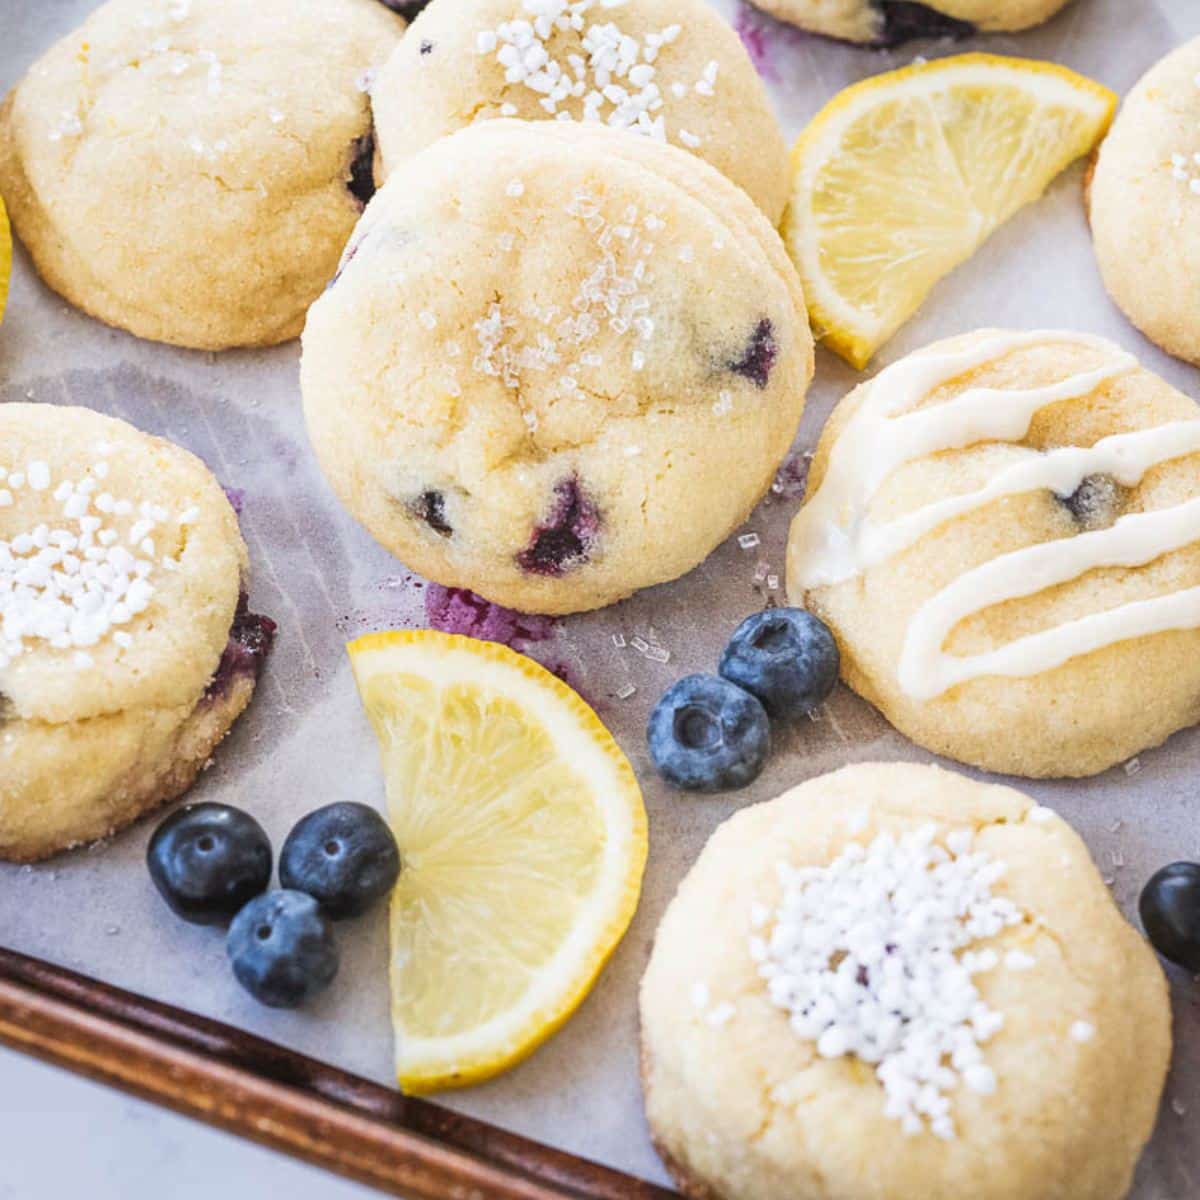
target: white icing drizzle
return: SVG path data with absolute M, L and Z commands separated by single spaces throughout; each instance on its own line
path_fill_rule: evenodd
M 794 586 L 805 589 L 841 583 L 894 556 L 937 527 L 1003 497 L 1043 489 L 1070 496 L 1089 476 L 1106 473 L 1125 486 L 1135 486 L 1153 466 L 1200 451 L 1200 421 L 1175 421 L 1150 429 L 1104 438 L 1089 448 L 1065 447 L 1042 453 L 1035 451 L 1001 470 L 981 489 L 934 503 L 887 523 L 872 522 L 866 511 L 882 484 L 897 468 L 920 458 L 986 441 L 1020 441 L 1038 411 L 1053 403 L 1087 396 L 1103 384 L 1135 369 L 1138 361 L 1096 337 L 1041 332 L 996 334 L 963 351 L 913 356 L 881 372 L 831 451 L 826 476 L 793 525 L 791 552 Z M 1108 528 L 1007 553 L 964 574 L 920 607 L 907 630 L 899 667 L 900 687 L 915 699 L 931 699 L 960 683 L 985 675 L 1030 676 L 1116 642 L 1171 630 L 1200 626 L 1200 588 L 1126 604 L 1036 633 L 982 655 L 946 655 L 943 645 L 957 624 L 985 608 L 1062 584 L 1100 567 L 1137 567 L 1200 539 L 1200 498 L 1166 509 L 1123 517 Z M 1026 389 L 969 388 L 948 403 L 912 411 L 936 387 L 1015 350 L 1049 341 L 1103 350 L 1110 362 L 1048 386 Z

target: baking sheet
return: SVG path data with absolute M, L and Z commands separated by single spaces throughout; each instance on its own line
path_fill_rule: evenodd
M 8 315 L 0 332 L 0 399 L 86 404 L 195 450 L 243 501 L 242 523 L 253 563 L 252 605 L 280 622 L 279 640 L 257 696 L 191 797 L 246 806 L 262 820 L 278 846 L 299 815 L 335 799 L 383 800 L 375 743 L 360 708 L 343 650 L 344 640 L 368 630 L 425 623 L 427 589 L 367 536 L 333 501 L 308 450 L 300 414 L 296 344 L 268 351 L 206 355 L 143 342 L 87 319 L 44 288 L 18 252 Z M 598 613 L 557 621 L 522 621 L 521 645 L 565 675 L 595 705 L 639 770 L 651 818 L 651 852 L 641 910 L 613 961 L 576 1017 L 526 1064 L 486 1086 L 442 1097 L 450 1106 L 653 1179 L 667 1178 L 651 1149 L 641 1114 L 636 1055 L 636 988 L 661 910 L 712 829 L 735 809 L 848 762 L 876 759 L 932 760 L 843 688 L 817 718 L 783 734 L 764 776 L 731 798 L 685 798 L 662 787 L 649 765 L 642 734 L 649 708 L 668 683 L 687 671 L 712 669 L 718 649 L 739 619 L 782 590 L 785 538 L 804 458 L 763 505 L 737 536 L 688 577 Z M 384 914 L 338 927 L 344 963 L 336 985 L 307 1012 L 286 1015 L 258 1007 L 228 974 L 220 935 L 176 921 L 155 894 L 142 864 L 149 823 L 106 844 L 32 869 L 0 865 L 0 942 L 248 1029 L 383 1082 L 391 1075 Z M 984 325 L 1077 328 L 1113 337 L 1185 391 L 1200 398 L 1200 375 L 1154 349 L 1122 320 L 1102 291 L 1088 241 L 1076 167 L 937 290 L 925 309 L 879 356 L 878 367 L 933 339 Z M 790 137 L 838 87 L 913 59 L 975 48 L 1054 59 L 1124 91 L 1167 49 L 1200 32 L 1200 5 L 1191 0 L 1078 0 L 1043 30 L 960 45 L 924 44 L 882 54 L 801 36 L 744 9 L 737 0 L 713 0 L 754 44 Z M 1059 810 L 1083 833 L 1120 906 L 1133 915 L 1140 885 L 1161 863 L 1200 855 L 1200 732 L 1191 731 L 1087 783 L 1017 783 L 1041 802 Z M 1200 988 L 1178 972 L 1172 975 L 1177 1049 L 1156 1134 L 1138 1172 L 1137 1200 L 1179 1200 L 1200 1193 Z M 95 0 L 0 0 L 0 89 L 8 90 L 41 50 L 81 21 Z M 811 447 L 832 405 L 858 377 L 832 355 L 821 353 L 796 451 Z

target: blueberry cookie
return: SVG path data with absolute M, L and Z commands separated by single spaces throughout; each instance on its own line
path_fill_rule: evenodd
M 477 121 L 506 116 L 532 120 L 584 120 L 629 130 L 692 150 L 745 189 L 775 225 L 781 219 L 788 192 L 787 149 L 763 86 L 737 36 L 706 0 L 624 0 L 616 6 L 603 0 L 436 0 L 422 13 L 380 73 L 372 90 L 382 174 L 444 135 Z
M 690 570 L 741 523 L 766 490 L 794 435 L 812 370 L 812 346 L 800 286 L 776 232 L 744 193 L 701 159 L 668 145 L 588 125 L 495 120 L 463 129 L 406 161 L 376 195 L 350 241 L 339 278 L 312 308 L 304 335 L 301 380 L 310 437 L 329 482 L 350 511 L 393 553 L 429 578 L 523 611 L 561 613 L 598 607 Z
M 46 283 L 89 314 L 146 338 L 205 349 L 276 343 L 299 335 L 307 307 L 328 281 L 371 188 L 372 141 L 368 73 L 387 58 L 405 25 L 377 0 L 109 0 L 37 62 L 0 108 L 0 189 L 16 229 Z
M 27 862 L 114 832 L 187 789 L 250 699 L 274 626 L 245 609 L 246 550 L 233 511 L 218 484 L 200 461 L 182 449 L 87 409 L 11 403 L 0 406 L 0 858 Z
M 1106 288 L 1119 307 L 1146 336 L 1173 355 L 1200 364 L 1200 82 L 1200 38 L 1174 51 L 1149 71 L 1129 95 L 1099 152 L 1089 189 L 1090 217 L 1096 253 Z
M 742 810 L 718 829 L 679 888 L 660 924 L 640 995 L 645 1104 L 654 1139 L 685 1195 L 701 1200 L 1122 1200 L 1154 1123 L 1170 1054 L 1170 1012 L 1165 981 L 1150 949 L 1121 916 L 1081 840 L 1062 819 L 1015 791 L 914 764 L 864 764 L 808 781 L 778 799 Z
M 1071 333 L 982 331 L 933 345 L 887 368 L 840 402 L 825 428 L 812 466 L 807 501 L 792 525 L 788 553 L 788 595 L 826 620 L 841 645 L 843 678 L 905 734 L 929 750 L 988 769 L 1033 777 L 1091 775 L 1154 745 L 1200 718 L 1200 409 L 1106 340 Z
M 755 0 L 756 6 L 783 20 L 809 31 L 838 39 L 884 47 L 896 45 L 915 38 L 965 37 L 977 32 L 1020 31 L 1042 23 L 1066 6 L 1069 0 L 930 0 L 929 4 L 906 0 Z

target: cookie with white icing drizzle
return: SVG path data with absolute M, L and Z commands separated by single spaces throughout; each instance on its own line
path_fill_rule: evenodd
M 741 523 L 766 491 L 795 434 L 812 368 L 812 343 L 798 280 L 774 229 L 745 193 L 701 159 L 670 145 L 584 124 L 494 120 L 459 131 L 405 162 L 376 195 L 352 238 L 339 277 L 311 310 L 303 340 L 301 380 L 309 434 L 325 474 L 344 503 L 380 541 L 412 568 L 442 584 L 464 587 L 522 611 L 562 613 L 598 607 L 690 570 Z
M 640 994 L 643 1082 L 651 1134 L 686 1196 L 707 1200 L 1017 1200 L 1121 1200 L 1154 1124 L 1170 1054 L 1170 1012 L 1164 975 L 1142 937 L 1122 918 L 1081 840 L 1064 821 L 1019 793 L 932 767 L 898 763 L 856 765 L 808 781 L 775 800 L 742 810 L 716 831 L 681 884 L 658 929 Z
M 929 347 L 889 367 L 846 397 L 830 417 L 813 461 L 806 502 L 793 523 L 788 550 L 788 594 L 829 622 L 842 648 L 843 678 L 906 735 L 931 750 L 988 769 L 1035 777 L 1091 775 L 1158 743 L 1200 716 L 1200 615 L 1200 409 L 1119 348 L 1100 339 L 1071 333 L 983 331 Z
M 220 486 L 200 461 L 179 447 L 88 409 L 12 403 L 0 406 L 0 858 L 27 862 L 108 835 L 187 789 L 250 699 L 275 626 L 246 608 L 247 555 L 235 515 Z

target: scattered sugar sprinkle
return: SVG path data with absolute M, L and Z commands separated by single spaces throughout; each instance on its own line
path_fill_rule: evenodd
M 654 213 L 643 215 L 636 204 L 627 205 L 617 220 L 601 214 L 599 202 L 588 192 L 576 192 L 566 207 L 566 214 L 579 222 L 593 239 L 598 255 L 565 310 L 555 305 L 523 304 L 520 315 L 534 327 L 530 336 L 518 341 L 514 333 L 519 323 L 496 301 L 484 317 L 474 325 L 478 348 L 472 364 L 479 373 L 501 380 L 507 389 L 519 391 L 523 374 L 556 372 L 555 386 L 558 392 L 572 397 L 581 391 L 578 373 L 581 367 L 602 367 L 604 358 L 588 345 L 606 328 L 619 336 L 635 334 L 640 344 L 630 351 L 634 370 L 642 370 L 648 362 L 646 349 L 654 335 L 655 323 L 647 313 L 651 302 L 642 290 L 654 278 L 649 268 L 655 246 L 639 233 L 639 223 L 661 229 L 663 219 Z M 508 192 L 513 193 L 520 180 L 508 184 Z M 526 412 L 527 423 L 534 415 Z
M 738 544 L 741 549 L 747 551 L 758 547 L 761 543 L 760 535 L 754 532 L 743 534 L 738 536 Z
M 1182 186 L 1186 186 L 1190 193 L 1194 195 L 1200 195 L 1200 171 L 1195 170 L 1200 167 L 1200 152 L 1196 152 L 1189 156 L 1181 152 L 1174 152 L 1170 158 L 1170 171 L 1173 177 Z M 1196 75 L 1193 82 L 1196 87 L 1200 89 L 1200 75 Z
M 1003 1025 L 1003 1016 L 984 1003 L 972 977 L 1001 965 L 996 950 L 970 948 L 1024 919 L 1015 904 L 991 890 L 1004 873 L 1004 864 L 975 849 L 971 830 L 950 831 L 939 844 L 934 824 L 902 835 L 880 834 L 868 846 L 853 840 L 828 867 L 777 865 L 783 892 L 765 948 L 753 938 L 750 947 L 772 1001 L 787 1012 L 796 1035 L 815 1042 L 819 1056 L 834 1059 L 850 1054 L 874 1066 L 886 1096 L 885 1112 L 912 1135 L 926 1128 L 943 1139 L 956 1137 L 950 1094 L 961 1084 L 980 1095 L 994 1092 L 997 1079 L 984 1059 L 983 1047 Z M 1076 1021 L 1070 1036 L 1086 1026 Z
M 612 642 L 615 648 L 621 649 L 626 647 L 626 640 L 623 634 L 619 633 L 615 633 L 611 635 Z
M 506 83 L 532 91 L 544 112 L 561 120 L 576 119 L 565 105 L 578 104 L 580 120 L 631 130 L 660 141 L 668 139 L 658 61 L 662 51 L 677 41 L 684 29 L 675 23 L 637 38 L 623 30 L 614 19 L 592 23 L 587 17 L 596 7 L 608 12 L 623 7 L 629 0 L 521 0 L 526 19 L 510 20 L 476 34 L 476 53 L 493 57 L 504 70 Z M 671 95 L 680 100 L 693 91 L 704 98 L 714 96 L 720 65 L 712 59 L 691 86 L 678 79 L 667 85 Z M 563 61 L 552 57 L 549 44 L 556 32 L 578 34 L 580 52 L 567 53 Z M 678 140 L 694 149 L 702 139 L 682 129 Z M 516 116 L 517 107 L 507 103 L 500 109 L 503 116 Z
M 58 142 L 66 138 L 79 136 L 83 131 L 82 121 L 76 110 L 64 110 L 61 114 L 59 120 L 49 133 L 49 141 Z
M 731 1002 L 723 1002 L 710 1009 L 705 1016 L 706 1023 L 713 1028 L 720 1028 L 727 1024 L 736 1014 L 736 1007 Z
M 1135 757 L 1124 763 L 1123 768 L 1126 776 L 1131 777 L 1140 772 L 1141 768 L 1141 763 L 1139 757 Z
M 636 686 L 630 683 L 626 683 L 615 693 L 618 700 L 624 701 L 629 699 L 636 694 L 637 690 Z

